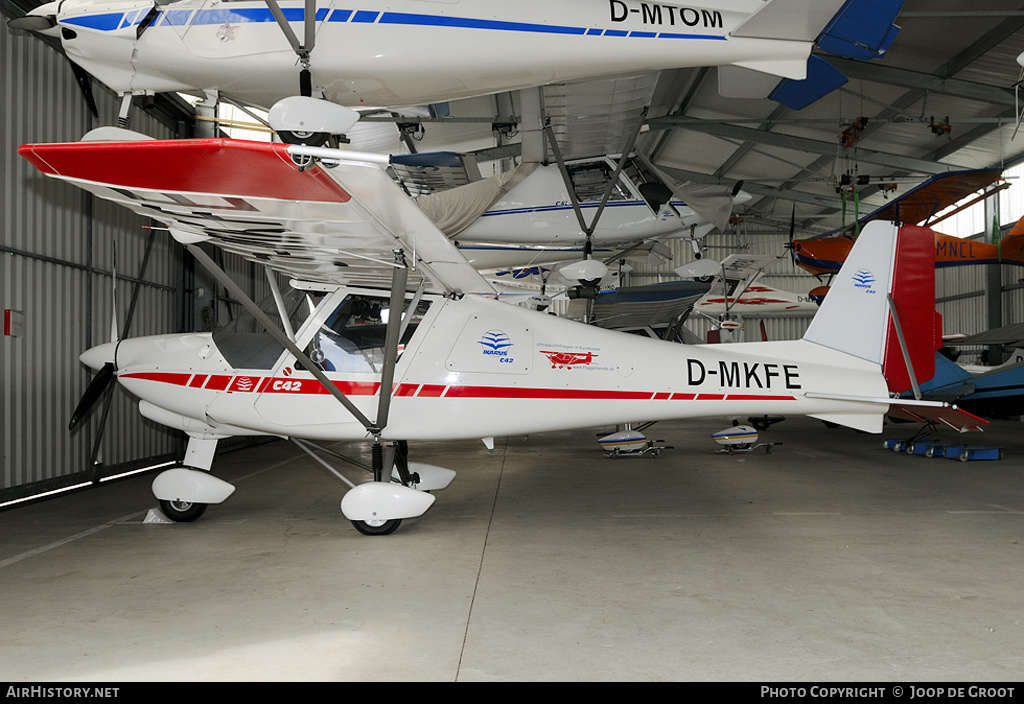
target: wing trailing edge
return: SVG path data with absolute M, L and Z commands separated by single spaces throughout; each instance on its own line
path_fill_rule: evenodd
M 334 160 L 332 168 L 295 158 L 300 148 L 278 144 L 221 139 L 101 142 L 23 145 L 18 152 L 41 171 L 163 223 L 173 232 L 215 245 L 298 279 L 336 284 L 379 286 L 390 283 L 395 250 L 404 250 L 414 271 L 423 272 L 432 290 L 460 293 L 493 293 L 493 288 L 380 167 L 388 159 L 323 149 L 313 155 Z

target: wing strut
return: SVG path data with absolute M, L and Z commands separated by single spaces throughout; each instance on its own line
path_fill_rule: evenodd
M 645 107 L 637 124 L 616 164 L 616 167 L 606 186 L 594 217 L 589 225 L 585 221 L 577 195 L 560 150 L 549 119 L 545 122 L 544 131 L 555 158 L 565 186 L 571 201 L 581 229 L 586 236 L 585 253 L 586 257 L 590 258 L 592 251 L 592 236 L 603 213 L 613 190 L 620 176 L 629 155 L 633 150 L 637 138 L 645 121 L 648 109 Z
M 395 267 L 393 271 L 389 315 L 386 332 L 384 358 L 379 395 L 376 422 L 371 422 L 296 344 L 291 336 L 277 327 L 250 297 L 196 244 L 185 244 L 188 251 L 209 270 L 212 275 L 260 322 L 277 342 L 283 345 L 318 381 L 333 396 L 360 422 L 373 437 L 372 466 L 375 481 L 390 481 L 384 474 L 385 460 L 381 437 L 388 420 L 397 359 L 397 348 L 405 320 L 410 318 L 419 298 L 414 298 L 411 309 L 403 310 L 408 271 L 404 253 L 400 250 L 395 251 Z M 393 457 L 386 460 L 389 467 Z
M 391 400 L 399 337 L 403 324 L 403 314 L 405 290 L 408 274 L 408 270 L 403 252 L 399 250 L 394 253 L 396 266 L 392 274 L 392 284 L 390 300 L 389 317 L 386 330 L 384 357 L 376 423 L 373 428 L 367 428 L 379 439 L 380 432 L 387 426 Z
M 315 45 L 316 35 L 316 0 L 305 0 L 304 23 L 304 41 L 300 42 L 288 22 L 284 14 L 276 0 L 264 0 L 293 50 L 297 55 L 302 66 L 300 73 L 300 94 L 307 97 L 311 97 L 312 89 L 310 71 L 310 55 Z
M 893 321 L 898 340 L 903 358 L 906 365 L 913 390 L 915 399 L 922 400 L 922 394 L 918 384 L 912 362 L 897 311 L 896 306 L 891 294 L 887 294 L 887 301 Z

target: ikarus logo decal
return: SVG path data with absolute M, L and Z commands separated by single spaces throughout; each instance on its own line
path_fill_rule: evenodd
M 482 354 L 488 356 L 499 357 L 499 362 L 506 363 L 512 363 L 511 349 L 513 344 L 510 338 L 504 331 L 495 329 L 484 333 L 478 341 L 481 347 Z
M 871 271 L 862 269 L 853 274 L 851 278 L 855 287 L 863 290 L 867 293 L 873 294 L 878 293 L 874 286 L 876 279 Z

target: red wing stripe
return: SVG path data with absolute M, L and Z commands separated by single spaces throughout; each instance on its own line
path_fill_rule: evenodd
M 93 142 L 23 145 L 18 152 L 44 173 L 126 188 L 144 189 L 163 192 L 220 194 L 224 196 L 247 196 L 289 200 L 344 203 L 350 200 L 350 195 L 319 167 L 300 172 L 287 153 L 287 145 L 219 139 L 125 142 Z

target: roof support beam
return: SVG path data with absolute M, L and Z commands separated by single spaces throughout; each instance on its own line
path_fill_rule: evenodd
M 773 147 L 791 149 L 808 153 L 833 156 L 837 153 L 838 144 L 828 142 L 712 121 L 701 121 L 695 122 L 690 118 L 676 119 L 673 115 L 649 120 L 648 124 L 651 129 L 666 129 L 672 127 L 689 130 L 720 137 L 740 140 Z M 931 161 L 898 155 L 882 153 L 858 148 L 856 154 L 857 160 L 862 163 L 872 163 L 906 171 L 929 174 L 943 173 L 951 168 L 963 168 L 950 164 L 942 164 Z
M 785 187 L 775 187 L 744 181 L 743 190 L 751 194 L 765 198 L 778 199 L 793 201 L 815 207 L 835 208 L 838 199 L 806 192 L 793 190 Z M 729 181 L 710 174 L 706 174 L 659 164 L 658 168 L 681 181 L 718 185 L 732 185 Z
M 851 79 L 857 79 L 960 97 L 1010 107 L 1014 107 L 1014 94 L 1011 89 L 938 75 L 897 68 L 880 63 L 876 64 L 860 61 L 829 56 L 829 62 Z

